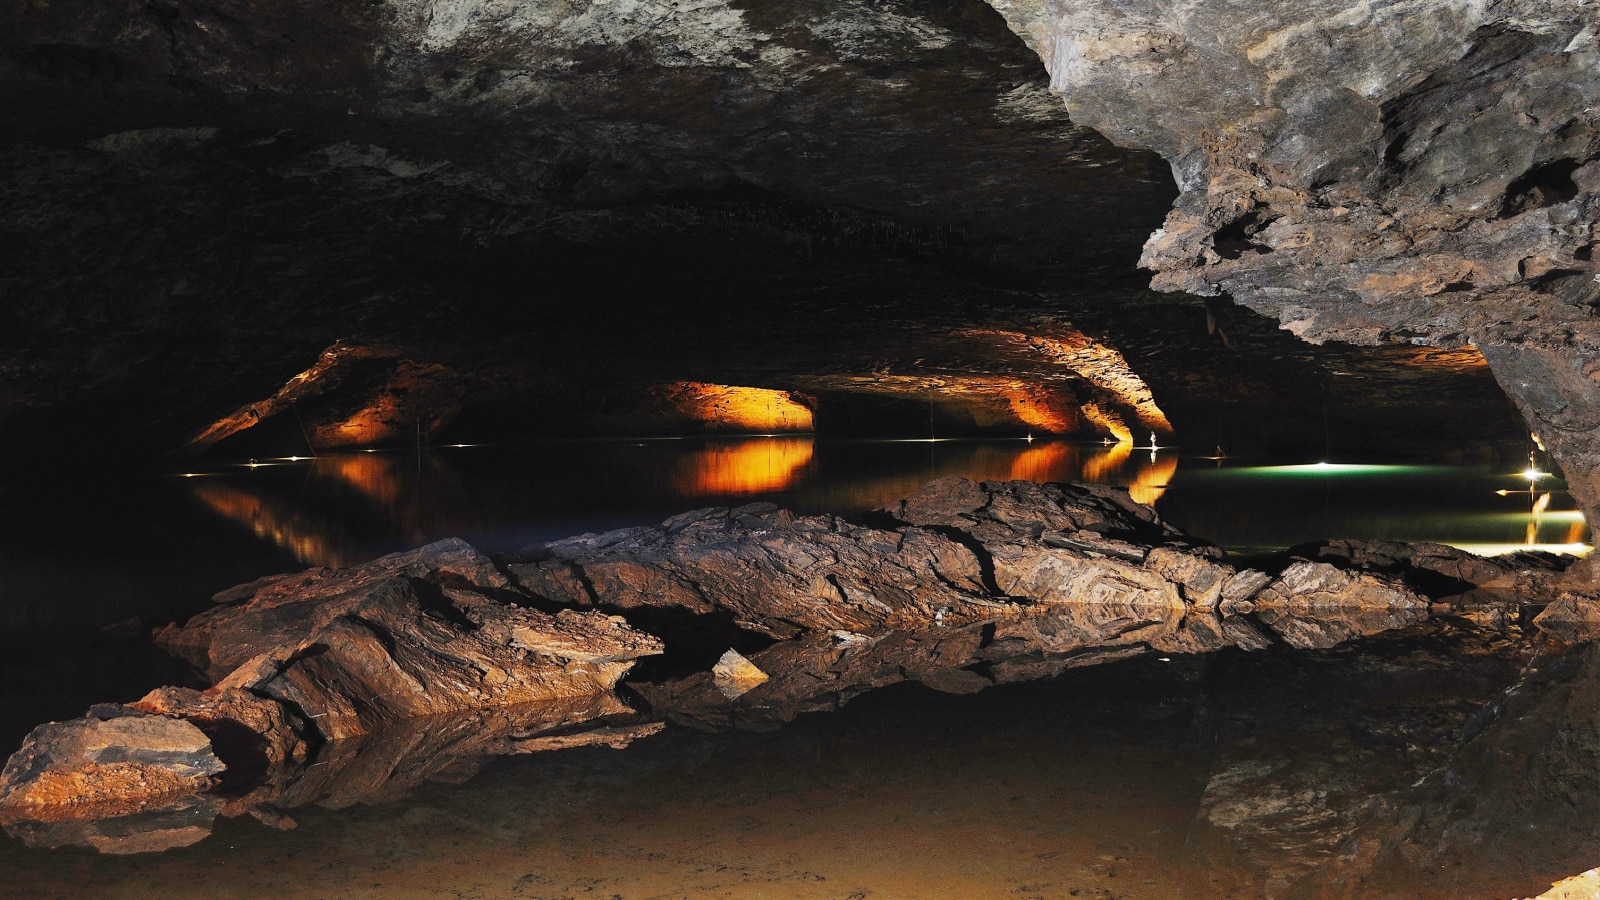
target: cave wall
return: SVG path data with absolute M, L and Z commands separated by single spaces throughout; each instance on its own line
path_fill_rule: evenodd
M 1594 251 L 1600 200 L 1600 12 L 1583 0 L 1538 0 L 1518 3 L 1434 2 L 1193 3 L 1158 0 L 991 0 L 1044 63 L 1073 117 L 1124 146 L 1154 150 L 1170 161 L 1181 192 L 1164 226 L 1147 241 L 1140 264 L 1154 270 L 1156 288 L 1227 297 L 1277 319 L 1283 327 L 1308 340 L 1480 347 L 1499 381 L 1555 457 L 1592 520 L 1600 509 L 1600 295 Z
M 449 372 L 448 392 L 487 418 L 584 412 L 653 384 L 689 380 L 780 389 L 833 390 L 843 378 L 922 386 L 962 379 L 1057 379 L 1047 367 L 952 348 L 951 335 L 981 331 L 1041 338 L 1066 321 L 1117 347 L 1192 424 L 1212 397 L 1259 398 L 1262 414 L 1305 406 L 1248 439 L 1312 442 L 1328 430 L 1313 393 L 1276 384 L 1349 370 L 1388 393 L 1372 443 L 1389 443 L 1422 408 L 1449 417 L 1450 365 L 1395 379 L 1393 360 L 1342 349 L 1315 366 L 1267 341 L 1219 340 L 1197 317 L 1186 334 L 1149 328 L 1130 275 L 1140 245 L 1179 194 L 1174 213 L 1146 254 L 1161 287 L 1232 296 L 1314 340 L 1476 342 L 1564 461 L 1584 442 L 1591 406 L 1583 224 L 1592 144 L 1592 120 L 1560 118 L 1584 94 L 1592 36 L 1570 2 L 1510 13 L 1461 8 L 1433 23 L 1417 3 L 1371 13 L 1212 4 L 904 2 L 608 2 L 450 0 L 319 4 L 116 0 L 87 10 L 43 1 L 0 9 L 0 237 L 0 457 L 55 458 L 73 448 L 169 449 L 281 389 L 333 345 L 381 347 L 421 369 Z M 1423 199 L 1444 174 L 1491 165 L 1472 149 L 1488 134 L 1509 161 L 1448 204 Z M 1475 119 L 1460 112 L 1492 96 L 1541 123 L 1516 132 L 1498 105 Z M 1463 420 L 1505 430 L 1476 380 Z M 1422 258 L 1452 280 L 1423 277 Z M 1357 417 L 1360 390 L 1339 403 Z

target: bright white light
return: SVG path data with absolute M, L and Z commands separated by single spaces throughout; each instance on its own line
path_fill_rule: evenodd
M 1523 477 L 1531 481 L 1535 481 L 1547 474 L 1540 471 L 1535 468 L 1530 468 L 1521 473 Z

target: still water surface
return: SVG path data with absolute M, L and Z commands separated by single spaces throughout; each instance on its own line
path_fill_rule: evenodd
M 399 805 L 296 813 L 301 829 L 280 834 L 246 820 L 219 823 L 217 836 L 184 851 L 114 863 L 82 850 L 28 851 L 8 840 L 0 853 L 19 896 L 295 896 L 738 897 L 1218 896 L 1202 869 L 1177 865 L 1209 766 L 1189 727 L 1161 691 L 1191 691 L 1190 680 L 1173 676 L 1132 722 L 1120 705 L 1115 666 L 1106 671 L 955 699 L 911 685 L 863 698 L 839 715 L 813 717 L 770 736 L 662 734 L 624 751 L 571 750 L 508 762 L 464 786 L 430 786 Z M 768 501 L 804 512 L 864 512 L 939 476 L 1121 484 L 1180 528 L 1241 553 L 1328 537 L 1436 541 L 1486 551 L 1532 546 L 1583 549 L 1590 533 L 1557 479 L 1463 466 L 1279 465 L 1274 460 L 1188 458 L 1171 449 L 1028 441 L 836 441 L 778 438 L 550 442 L 215 464 L 141 481 L 7 484 L 0 488 L 1 749 L 8 754 L 34 723 L 79 715 L 90 702 L 135 699 L 151 687 L 192 677 L 141 640 L 143 628 L 193 615 L 214 591 L 264 575 L 316 565 L 343 566 L 452 535 L 494 552 L 587 531 L 654 523 L 691 507 Z

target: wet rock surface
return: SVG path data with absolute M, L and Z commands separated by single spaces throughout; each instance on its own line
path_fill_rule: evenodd
M 37 728 L 0 773 L 0 806 L 10 813 L 69 816 L 82 809 L 135 811 L 152 801 L 200 791 L 210 786 L 225 767 L 213 751 L 209 737 L 198 727 L 181 719 L 142 715 L 122 706 L 108 705 L 92 710 L 87 717 L 64 723 L 53 723 Z
M 90 820 L 130 814 L 105 792 L 69 790 L 82 766 L 65 745 L 109 729 L 119 734 L 91 764 L 166 759 L 162 734 L 180 729 L 213 768 L 166 775 L 136 796 L 161 842 L 186 840 L 192 832 L 164 833 L 167 815 L 227 768 L 215 811 L 291 828 L 293 808 L 391 800 L 422 781 L 466 778 L 494 756 L 596 744 L 621 747 L 672 722 L 705 729 L 775 727 L 805 712 L 836 709 L 863 692 L 909 680 L 955 695 L 1053 676 L 1072 668 L 1164 654 L 1331 651 L 1360 659 L 1373 635 L 1446 634 L 1489 670 L 1515 665 L 1526 644 L 1505 632 L 1525 619 L 1524 606 L 1547 600 L 1562 564 L 1546 556 L 1484 561 L 1438 546 L 1332 542 L 1298 549 L 1262 568 L 1239 568 L 1169 526 L 1119 488 L 942 479 L 856 523 L 834 516 L 801 516 L 764 504 L 689 512 L 652 527 L 558 540 L 499 562 L 453 540 L 352 567 L 268 578 L 218 594 L 217 607 L 155 636 L 213 674 L 211 689 L 162 688 L 129 707 L 38 730 L 2 780 L 14 833 L 42 842 L 80 840 L 134 852 L 145 837 L 109 842 Z M 1217 827 L 1249 837 L 1304 830 L 1309 854 L 1322 855 L 1375 812 L 1352 799 L 1395 773 L 1370 776 L 1314 803 L 1294 792 L 1295 777 L 1329 783 L 1326 767 L 1300 770 L 1244 753 L 1216 776 L 1205 806 Z M 1440 742 L 1461 725 L 1474 699 L 1455 698 L 1444 710 L 1418 711 L 1432 737 L 1382 737 L 1379 742 Z M 1483 683 L 1424 653 L 1417 664 L 1474 697 Z M 1501 637 L 1464 638 L 1472 621 L 1493 623 Z M 26 824 L 69 818 L 72 827 Z M 656 656 L 623 682 L 635 662 Z

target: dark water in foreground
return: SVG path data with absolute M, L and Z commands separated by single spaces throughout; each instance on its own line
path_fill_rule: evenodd
M 624 750 L 578 749 L 504 760 L 463 785 L 428 785 L 396 804 L 293 811 L 299 828 L 280 833 L 248 819 L 220 819 L 215 835 L 193 847 L 154 856 L 108 858 L 83 849 L 40 851 L 0 842 L 0 894 L 11 896 L 914 897 L 1216 897 L 1260 895 L 1260 873 L 1195 825 L 1209 781 L 1273 724 L 1294 754 L 1329 756 L 1329 765 L 1408 771 L 1383 748 L 1392 736 L 1350 748 L 1320 732 L 1344 702 L 1371 710 L 1442 702 L 1432 692 L 1413 697 L 1351 655 L 1287 652 L 1173 661 L 1135 660 L 958 698 L 908 684 L 861 697 L 840 713 L 810 716 L 774 733 L 703 735 L 673 728 Z M 1120 483 L 1180 527 L 1235 551 L 1254 552 L 1327 536 L 1438 541 L 1480 550 L 1583 545 L 1590 535 L 1557 481 L 1471 467 L 1284 465 L 1059 442 L 985 441 L 836 442 L 789 438 L 568 442 L 356 454 L 203 467 L 142 481 L 4 484 L 0 494 L 0 748 L 8 754 L 34 723 L 79 715 L 91 702 L 135 699 L 151 687 L 192 677 L 142 640 L 143 628 L 194 614 L 214 591 L 261 576 L 316 565 L 347 565 L 451 535 L 496 552 L 585 531 L 653 523 L 688 508 L 765 500 L 806 512 L 864 512 L 942 475 Z M 1470 709 L 1504 685 L 1515 659 L 1467 675 L 1451 709 Z M 1403 896 L 1476 896 L 1447 874 L 1426 873 Z M 1311 670 L 1332 675 L 1345 693 L 1324 703 L 1302 681 Z M 1536 894 L 1546 872 L 1506 872 L 1506 878 Z

